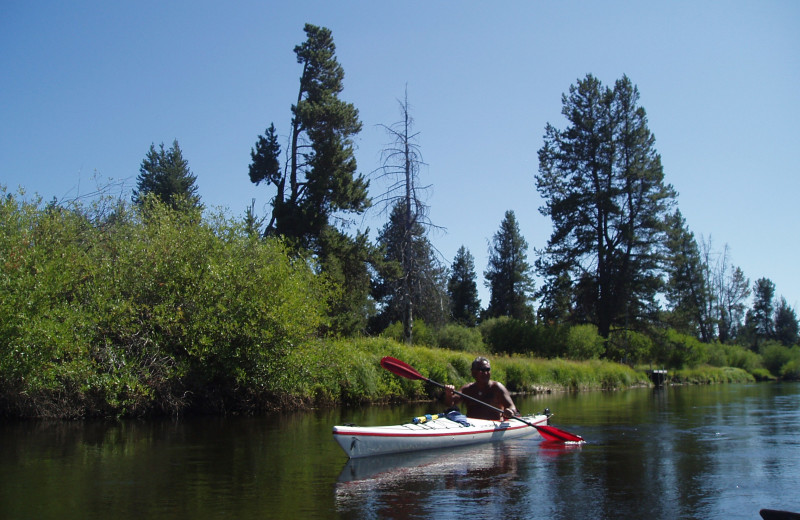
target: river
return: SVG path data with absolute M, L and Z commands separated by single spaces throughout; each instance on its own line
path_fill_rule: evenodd
M 0 519 L 119 519 L 392 518 L 649 519 L 759 519 L 760 508 L 800 510 L 800 383 L 698 386 L 517 397 L 517 406 L 526 413 L 552 408 L 554 426 L 582 435 L 588 442 L 581 446 L 556 446 L 541 442 L 538 436 L 502 443 L 410 455 L 349 461 L 332 439 L 331 426 L 343 423 L 370 425 L 398 423 L 433 410 L 426 404 L 324 410 L 264 417 L 186 418 L 175 420 L 97 422 L 4 421 L 0 423 Z

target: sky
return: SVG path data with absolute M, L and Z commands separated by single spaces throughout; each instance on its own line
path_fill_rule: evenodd
M 305 22 L 331 29 L 345 77 L 341 98 L 357 107 L 364 128 L 355 140 L 358 171 L 369 177 L 381 166 L 381 153 L 392 141 L 382 126 L 400 121 L 399 101 L 407 94 L 424 162 L 419 181 L 431 186 L 427 198 L 432 223 L 442 228 L 428 236 L 448 266 L 462 244 L 474 255 L 482 306 L 488 305 L 488 291 L 483 283 L 491 242 L 507 210 L 513 210 L 527 243 L 531 265 L 553 231 L 551 221 L 538 210 L 543 204 L 534 184 L 546 124 L 565 129 L 561 99 L 571 86 L 590 73 L 609 86 L 626 74 L 638 89 L 668 182 L 678 191 L 678 206 L 698 241 L 709 241 L 717 254 L 727 247 L 729 258 L 752 282 L 765 276 L 796 311 L 800 302 L 800 240 L 800 161 L 800 2 L 792 0 L 643 2 L 622 0 L 592 1 L 431 1 L 377 2 L 373 0 L 311 1 L 53 1 L 1 0 L 0 5 L 0 185 L 60 201 L 91 194 L 98 186 L 113 184 L 127 198 L 150 145 L 177 141 L 195 176 L 203 204 L 239 217 L 254 200 L 256 213 L 269 214 L 270 189 L 249 182 L 250 150 L 272 122 L 285 143 L 301 71 L 292 49 L 305 40 Z M 378 206 L 356 221 L 360 229 L 370 228 L 373 238 L 389 217 Z M 373 176 L 370 193 L 376 200 L 385 186 Z

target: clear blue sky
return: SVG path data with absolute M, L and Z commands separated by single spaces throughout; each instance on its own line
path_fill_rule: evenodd
M 150 144 L 179 142 L 207 206 L 222 206 L 238 217 L 255 198 L 257 211 L 265 215 L 271 193 L 248 182 L 249 149 L 272 121 L 285 137 L 300 73 L 292 48 L 304 40 L 303 25 L 307 22 L 331 28 L 346 78 L 342 98 L 358 107 L 364 128 L 357 141 L 358 170 L 367 175 L 380 166 L 380 153 L 389 138 L 378 125 L 399 121 L 398 102 L 407 86 L 425 163 L 421 182 L 430 184 L 431 221 L 447 230 L 430 236 L 448 264 L 462 244 L 475 256 L 483 306 L 488 303 L 483 281 L 489 243 L 507 210 L 514 210 L 528 244 L 530 263 L 551 234 L 551 221 L 539 214 L 540 200 L 533 181 L 546 122 L 562 128 L 561 95 L 589 72 L 610 86 L 625 73 L 638 86 L 668 181 L 679 191 L 678 204 L 696 238 L 711 238 L 717 251 L 728 245 L 731 259 L 752 280 L 768 276 L 796 310 L 800 301 L 799 260 L 800 198 L 800 1 L 786 0 L 706 2 L 566 1 L 455 2 L 293 1 L 81 1 L 73 2 L 5 0 L 0 5 L 0 184 L 60 200 L 92 192 L 97 182 L 126 181 L 130 190 Z M 375 211 L 361 223 L 375 231 L 386 217 Z

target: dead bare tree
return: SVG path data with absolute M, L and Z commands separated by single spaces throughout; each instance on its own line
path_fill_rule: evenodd
M 423 282 L 422 277 L 426 276 L 425 269 L 420 269 L 414 245 L 431 228 L 444 229 L 432 224 L 429 218 L 429 207 L 424 200 L 431 185 L 420 185 L 420 167 L 425 165 L 417 139 L 420 133 L 413 131 L 413 123 L 406 89 L 404 100 L 398 102 L 400 106 L 401 120 L 391 125 L 380 125 L 393 140 L 381 152 L 381 167 L 373 172 L 379 179 L 387 183 L 386 191 L 376 199 L 376 204 L 385 215 L 401 207 L 403 212 L 401 237 L 399 247 L 401 270 L 400 278 L 401 292 L 400 299 L 403 310 L 403 334 L 406 342 L 412 342 L 414 315 L 414 285 Z

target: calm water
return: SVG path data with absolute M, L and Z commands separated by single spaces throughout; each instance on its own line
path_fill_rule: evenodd
M 331 437 L 331 426 L 345 422 L 369 425 L 403 422 L 430 409 L 423 405 L 342 410 L 256 418 L 192 419 L 114 423 L 0 422 L 0 519 L 143 518 L 491 518 L 495 517 L 569 519 L 640 518 L 759 519 L 759 508 L 800 510 L 800 384 L 725 385 L 517 398 L 518 408 L 531 413 L 549 407 L 556 413 L 552 424 L 584 436 L 590 442 L 580 447 L 552 446 L 534 437 L 510 442 L 404 456 L 390 456 L 349 462 Z

